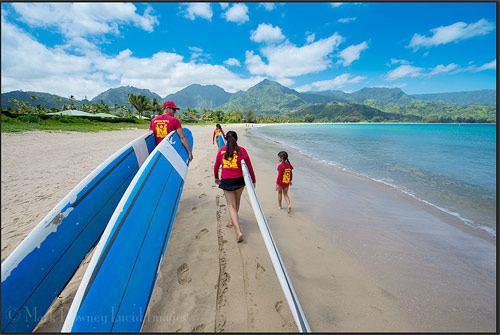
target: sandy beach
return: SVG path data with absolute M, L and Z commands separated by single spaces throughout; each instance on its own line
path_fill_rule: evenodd
M 289 152 L 294 168 L 294 184 L 291 188 L 292 214 L 278 209 L 275 187 L 278 145 L 259 140 L 243 125 L 223 125 L 223 131 L 235 130 L 239 137 L 238 143 L 248 151 L 256 174 L 256 191 L 285 265 L 312 331 L 317 332 L 496 332 L 496 239 L 484 237 L 465 227 L 454 217 L 438 211 L 386 186 L 331 167 L 312 167 L 311 161 Z M 245 239 L 237 244 L 234 229 L 227 226 L 229 217 L 223 192 L 214 184 L 213 169 L 217 146 L 209 143 L 215 126 L 187 126 L 194 134 L 193 160 L 190 166 L 161 269 L 143 326 L 142 332 L 296 332 L 297 328 L 269 258 L 250 204 L 248 194 L 244 191 L 240 211 L 240 223 Z M 60 200 L 111 154 L 147 130 L 137 129 L 95 133 L 49 132 L 1 133 L 1 256 L 2 262 Z M 90 254 L 36 328 L 40 332 L 59 332 L 90 258 Z

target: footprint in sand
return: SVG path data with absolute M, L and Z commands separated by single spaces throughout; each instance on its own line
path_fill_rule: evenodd
M 206 195 L 207 194 L 203 193 L 198 197 L 201 198 L 202 198 L 206 196 Z
M 283 305 L 283 301 L 277 301 L 275 305 L 275 310 L 277 311 L 284 323 L 283 326 L 284 326 L 290 323 L 287 321 L 286 314 L 285 315 L 286 310 L 284 306 Z
M 200 187 L 204 184 L 201 183 L 196 184 Z
M 189 266 L 185 263 L 184 262 L 177 270 L 177 276 L 179 284 L 183 285 L 190 282 L 191 280 L 191 278 L 189 274 Z
M 208 233 L 208 229 L 205 228 L 201 230 L 200 231 L 196 236 L 196 237 L 194 238 L 199 239 L 204 236 L 204 235 Z
M 197 211 L 197 207 L 193 207 L 192 210 L 194 214 L 197 214 L 196 209 Z
M 203 332 L 205 328 L 205 324 L 201 324 L 193 328 L 192 332 L 191 330 L 192 333 L 197 332 Z
M 266 270 L 265 269 L 262 265 L 257 262 L 257 268 L 255 276 L 255 278 L 259 280 L 263 278 L 263 275 Z

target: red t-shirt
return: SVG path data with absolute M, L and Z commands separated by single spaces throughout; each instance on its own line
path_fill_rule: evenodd
M 222 165 L 221 175 L 221 179 L 236 178 L 243 177 L 243 174 L 241 164 L 241 160 L 244 159 L 246 163 L 253 182 L 254 183 L 256 182 L 254 173 L 252 165 L 249 157 L 245 149 L 241 147 L 239 147 L 241 153 L 239 154 L 235 151 L 232 158 L 228 160 L 224 160 L 224 155 L 226 151 L 226 146 L 223 146 L 218 152 L 216 158 L 214 169 L 214 175 L 217 180 L 218 178 L 219 167 Z
M 214 130 L 213 138 L 213 142 L 216 140 L 214 139 L 218 139 L 219 135 L 222 135 L 224 139 L 225 137 L 224 133 L 222 129 L 218 129 L 218 128 Z
M 277 167 L 278 173 L 278 177 L 276 183 L 278 185 L 282 187 L 288 187 L 293 177 L 292 170 L 290 164 L 287 162 L 282 163 Z M 283 169 L 283 163 L 284 165 L 284 172 Z
M 172 131 L 181 128 L 181 122 L 176 118 L 167 114 L 162 114 L 152 119 L 150 123 L 149 130 L 153 131 L 156 139 L 157 145 Z

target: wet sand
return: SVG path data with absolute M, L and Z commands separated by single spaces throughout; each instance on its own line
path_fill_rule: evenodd
M 292 214 L 277 209 L 277 195 L 274 188 L 277 171 L 276 144 L 257 141 L 243 125 L 223 125 L 224 131 L 237 130 L 240 144 L 249 152 L 257 178 L 257 193 L 283 260 L 312 331 L 323 332 L 417 332 L 421 331 L 478 332 L 494 332 L 496 328 L 496 277 L 495 241 L 484 239 L 461 229 L 451 217 L 433 210 L 387 187 L 338 170 L 314 167 L 304 158 L 291 154 L 290 158 L 294 167 L 294 184 L 291 188 Z M 194 134 L 194 159 L 190 166 L 159 276 L 143 327 L 142 332 L 293 332 L 297 330 L 263 242 L 245 190 L 240 210 L 240 219 L 245 240 L 238 245 L 233 228 L 226 227 L 229 217 L 223 192 L 214 185 L 213 166 L 217 149 L 211 142 L 214 126 L 188 126 Z M 146 129 L 103 132 L 92 134 L 65 132 L 30 132 L 19 134 L 2 134 L 2 227 L 2 260 L 70 190 L 111 154 L 136 137 L 144 133 Z M 60 331 L 65 317 L 89 259 L 89 255 L 73 279 L 57 299 L 36 330 L 41 332 Z

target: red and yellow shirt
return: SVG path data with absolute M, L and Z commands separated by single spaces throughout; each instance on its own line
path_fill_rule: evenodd
M 214 130 L 213 137 L 213 142 L 221 135 L 222 135 L 224 139 L 225 137 L 224 133 L 222 129 L 217 128 Z
M 293 175 L 291 167 L 289 163 L 287 162 L 283 162 L 277 167 L 278 173 L 278 177 L 276 183 L 278 185 L 282 187 L 288 187 L 291 181 L 292 181 Z
M 223 158 L 226 151 L 226 146 L 223 146 L 218 152 L 216 158 L 214 169 L 214 173 L 215 179 L 219 179 L 218 178 L 219 167 L 222 166 L 221 175 L 221 179 L 238 178 L 243 177 L 243 174 L 241 164 L 241 160 L 244 159 L 248 167 L 249 172 L 251 176 L 253 183 L 255 183 L 255 176 L 251 162 L 249 157 L 245 149 L 239 146 L 240 153 L 234 152 L 232 157 L 227 160 Z
M 171 131 L 181 128 L 181 122 L 176 118 L 167 114 L 162 114 L 152 119 L 150 123 L 149 130 L 152 130 L 155 136 L 158 145 Z

